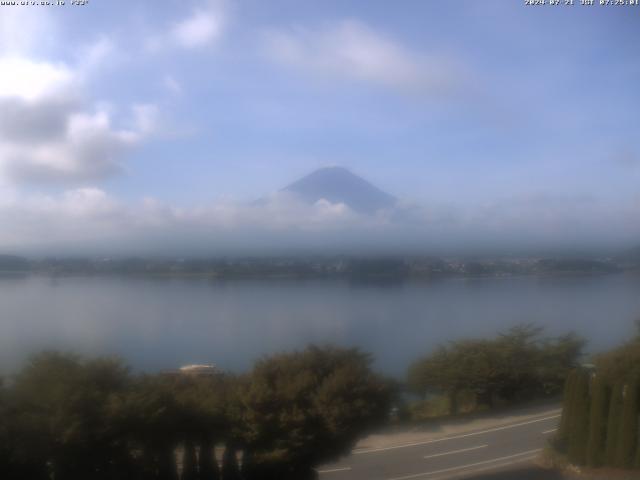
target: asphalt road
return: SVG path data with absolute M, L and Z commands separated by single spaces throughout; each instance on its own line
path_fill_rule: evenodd
M 319 468 L 320 480 L 443 480 L 468 478 L 487 480 L 554 479 L 550 472 L 541 473 L 533 464 L 533 460 L 538 456 L 550 435 L 555 431 L 559 420 L 559 412 L 551 411 L 515 423 L 407 444 L 367 450 L 356 450 L 339 462 Z

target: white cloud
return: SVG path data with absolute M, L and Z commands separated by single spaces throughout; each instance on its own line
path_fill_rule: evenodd
M 310 205 L 285 192 L 276 193 L 257 204 L 243 204 L 220 200 L 203 206 L 177 207 L 152 198 L 128 205 L 97 188 L 86 187 L 70 190 L 58 195 L 28 195 L 13 191 L 0 192 L 0 250 L 85 254 L 116 253 L 152 255 L 157 253 L 207 255 L 238 251 L 264 251 L 294 248 L 355 248 L 357 252 L 365 248 L 417 248 L 423 251 L 430 248 L 506 247 L 511 248 L 551 245 L 557 247 L 637 238 L 640 229 L 628 221 L 639 213 L 637 204 L 613 209 L 588 198 L 535 195 L 511 200 L 509 209 L 496 203 L 467 210 L 442 210 L 412 205 L 401 205 L 394 210 L 375 215 L 360 215 L 345 205 L 322 200 Z
M 211 45 L 220 38 L 223 32 L 226 18 L 222 3 L 215 1 L 208 1 L 202 6 L 194 10 L 186 17 L 170 26 L 166 33 L 151 35 L 146 41 L 147 49 L 153 52 L 157 52 L 164 49 L 178 48 L 191 49 L 206 47 Z
M 411 52 L 392 39 L 378 33 L 359 21 L 348 20 L 327 24 L 322 28 L 313 30 L 300 27 L 287 30 L 271 31 L 266 34 L 267 54 L 275 60 L 287 66 L 322 74 L 368 81 L 399 88 L 415 90 L 430 90 L 446 88 L 454 79 L 454 68 L 450 61 L 434 56 L 429 57 Z
M 183 93 L 183 89 L 180 83 L 172 76 L 167 74 L 164 78 L 162 83 L 164 87 L 172 93 L 176 95 L 180 95 Z
M 73 72 L 63 64 L 56 64 L 45 62 L 36 62 L 23 57 L 9 56 L 0 59 L 0 71 L 12 73 L 0 75 L 0 97 L 14 97 L 31 101 L 66 89 L 70 89 L 73 78 Z
M 106 63 L 108 59 L 114 56 L 116 51 L 116 47 L 113 42 L 109 37 L 102 35 L 95 42 L 82 49 L 81 49 L 79 58 L 80 70 L 89 73 L 102 66 Z
M 223 201 L 199 207 L 180 208 L 165 204 L 155 199 L 146 199 L 138 204 L 126 205 L 97 188 L 86 187 L 67 191 L 59 195 L 22 195 L 14 193 L 0 198 L 0 223 L 6 228 L 0 229 L 0 249 L 32 251 L 82 245 L 86 252 L 117 250 L 146 251 L 155 244 L 160 250 L 168 245 L 201 248 L 207 245 L 236 244 L 241 236 L 254 240 L 268 236 L 282 239 L 293 233 L 315 235 L 347 229 L 373 227 L 377 221 L 356 214 L 345 206 L 321 201 L 314 205 L 305 204 L 286 194 L 276 194 L 260 205 L 249 205 Z
M 210 43 L 220 35 L 222 28 L 222 19 L 220 13 L 212 11 L 196 10 L 191 16 L 176 24 L 171 31 L 171 36 L 179 46 L 186 48 L 192 48 L 204 46 Z
M 26 57 L 0 57 L 0 71 L 11 71 L 13 75 L 0 75 L 0 175 L 5 181 L 34 182 L 65 181 L 72 182 L 100 179 L 121 169 L 122 154 L 153 131 L 158 109 L 152 105 L 133 105 L 128 128 L 118 128 L 114 124 L 111 112 L 102 105 L 92 106 L 80 100 L 75 90 L 82 87 L 84 72 L 65 65 L 31 60 Z
M 0 56 L 5 55 L 19 55 L 36 50 L 42 49 L 50 44 L 55 32 L 55 25 L 52 21 L 49 13 L 46 8 L 35 8 L 3 7 L 0 17 Z

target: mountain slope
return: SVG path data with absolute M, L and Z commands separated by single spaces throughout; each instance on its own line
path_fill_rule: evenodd
M 396 199 L 345 168 L 339 167 L 328 167 L 317 170 L 284 188 L 283 191 L 292 193 L 310 203 L 314 203 L 319 200 L 324 199 L 332 203 L 344 203 L 356 212 L 371 214 L 381 209 L 393 207 L 396 203 Z

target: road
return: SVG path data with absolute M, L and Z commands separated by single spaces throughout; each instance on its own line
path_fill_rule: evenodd
M 469 478 L 487 480 L 494 479 L 553 479 L 548 472 L 540 477 L 532 461 L 538 456 L 550 435 L 554 433 L 561 414 L 556 410 L 548 410 L 512 423 L 443 437 L 427 439 L 410 443 L 377 448 L 354 450 L 349 456 L 334 464 L 322 466 L 318 471 L 321 480 L 441 480 Z

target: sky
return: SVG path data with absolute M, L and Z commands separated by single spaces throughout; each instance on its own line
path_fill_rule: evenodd
M 521 1 L 348 1 L 245 0 L 155 1 L 91 0 L 81 7 L 67 0 L 65 6 L 0 5 L 0 252 L 24 254 L 146 253 L 207 254 L 243 250 L 385 247 L 432 250 L 492 245 L 501 249 L 578 246 L 620 248 L 640 243 L 640 52 L 640 6 L 526 6 Z M 342 204 L 303 204 L 277 193 L 282 187 L 319 167 L 342 165 L 400 199 L 397 209 L 363 217 Z

